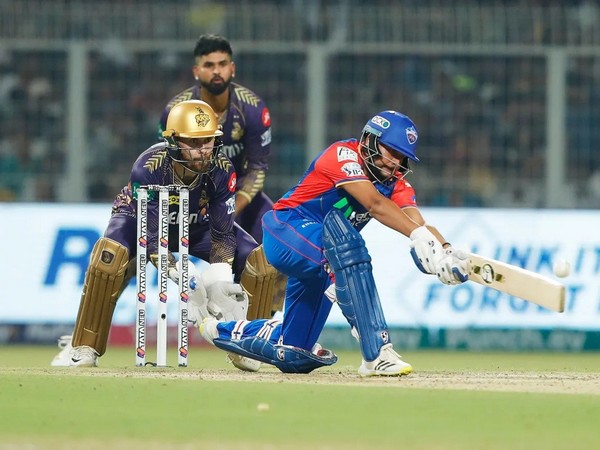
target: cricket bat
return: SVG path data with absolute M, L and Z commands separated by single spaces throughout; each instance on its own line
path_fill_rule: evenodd
M 522 268 L 476 254 L 470 253 L 470 268 L 469 279 L 479 284 L 508 294 L 536 304 L 548 309 L 558 312 L 564 312 L 566 286 L 550 278 Z

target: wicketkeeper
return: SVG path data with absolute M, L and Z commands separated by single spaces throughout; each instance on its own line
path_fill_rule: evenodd
M 53 366 L 97 366 L 99 357 L 105 353 L 108 337 L 116 302 L 135 273 L 136 250 L 136 190 L 141 185 L 180 185 L 189 187 L 190 213 L 189 229 L 190 237 L 189 254 L 208 262 L 209 266 L 201 275 L 191 267 L 191 277 L 196 277 L 195 290 L 191 295 L 190 314 L 210 315 L 223 319 L 246 319 L 248 311 L 248 297 L 238 283 L 249 255 L 258 255 L 261 251 L 253 238 L 234 222 L 236 181 L 236 173 L 229 159 L 221 153 L 221 131 L 216 115 L 208 104 L 198 99 L 177 103 L 169 112 L 163 142 L 153 145 L 140 155 L 133 165 L 129 182 L 116 197 L 107 229 L 92 250 L 72 339 L 72 348 L 68 344 L 52 362 Z M 158 192 L 148 191 L 148 259 L 156 261 L 158 241 Z M 174 192 L 170 194 L 169 217 L 169 252 L 178 252 L 178 195 Z M 251 281 L 256 277 L 274 279 L 267 272 L 275 269 L 256 267 L 250 264 L 245 278 Z M 248 359 L 249 366 L 244 365 L 245 358 L 232 355 L 233 362 L 245 370 L 257 370 L 259 363 Z M 169 275 L 176 283 L 179 278 L 179 270 L 175 258 L 171 253 Z M 272 316 L 272 297 L 268 302 L 268 317 Z M 253 300 L 254 315 L 260 303 Z M 251 291 L 250 295 L 256 297 L 263 294 Z

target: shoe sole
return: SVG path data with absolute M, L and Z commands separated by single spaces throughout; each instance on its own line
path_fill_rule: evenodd
M 80 367 L 87 368 L 98 367 L 98 365 L 93 363 L 85 363 L 83 364 L 72 364 L 68 366 L 71 367 Z
M 402 376 L 407 375 L 413 372 L 413 368 L 409 366 L 402 369 L 400 371 L 391 373 L 387 372 L 376 371 L 372 371 L 362 372 L 359 368 L 358 375 L 364 378 L 371 377 L 398 377 Z
M 243 371 L 250 372 L 258 372 L 261 366 L 261 362 L 239 355 L 232 353 L 228 353 L 227 356 L 228 360 L 237 368 Z

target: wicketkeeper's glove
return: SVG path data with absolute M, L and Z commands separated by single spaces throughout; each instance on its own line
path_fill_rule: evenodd
M 241 285 L 233 282 L 231 268 L 227 263 L 213 263 L 202 274 L 202 281 L 206 290 L 208 300 L 207 309 L 210 314 L 219 320 L 229 321 L 234 320 L 242 320 L 246 319 L 248 307 L 248 298 Z

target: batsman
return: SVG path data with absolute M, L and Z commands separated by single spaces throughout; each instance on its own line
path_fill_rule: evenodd
M 318 368 L 334 364 L 338 359 L 332 351 L 322 348 L 317 342 L 334 302 L 339 306 L 360 346 L 363 359 L 358 371 L 360 376 L 400 376 L 412 372 L 412 367 L 394 350 L 372 273 L 371 257 L 359 232 L 372 218 L 410 238 L 410 252 L 417 267 L 426 274 L 434 274 L 444 284 L 457 284 L 468 280 L 468 256 L 463 252 L 454 250 L 435 227 L 426 223 L 416 203 L 415 191 L 405 178 L 411 172 L 410 163 L 419 161 L 416 155 L 418 131 L 410 117 L 394 111 L 383 111 L 371 118 L 363 128 L 360 138 L 334 142 L 314 159 L 297 185 L 287 192 L 262 219 L 264 252 L 267 262 L 288 277 L 282 321 L 271 319 L 226 321 L 207 316 L 199 326 L 200 333 L 208 341 L 228 352 L 273 365 L 283 372 L 307 373 Z
M 243 271 L 252 301 L 249 317 L 258 317 L 258 310 L 264 310 L 265 317 L 272 317 L 272 298 L 262 306 L 257 300 L 263 291 L 271 295 L 274 288 L 267 289 L 261 281 L 274 281 L 277 273 L 271 266 L 261 264 L 262 247 L 234 221 L 236 182 L 236 173 L 230 161 L 221 151 L 221 130 L 215 113 L 208 104 L 200 100 L 190 100 L 178 103 L 170 110 L 163 135 L 163 142 L 155 144 L 142 153 L 133 165 L 128 183 L 115 198 L 110 219 L 106 231 L 93 248 L 86 274 L 81 300 L 72 338 L 65 336 L 66 345 L 52 362 L 52 366 L 98 366 L 98 358 L 105 353 L 114 310 L 118 299 L 136 271 L 137 201 L 136 191 L 140 186 L 155 185 L 173 185 L 186 186 L 189 190 L 190 209 L 189 228 L 190 237 L 189 254 L 208 262 L 210 266 L 200 274 L 192 265 L 189 276 L 196 279 L 195 288 L 190 295 L 190 318 L 215 317 L 223 319 L 247 319 L 249 312 L 248 296 L 239 283 Z M 177 192 L 171 192 L 169 200 L 169 277 L 177 283 L 180 269 L 173 252 L 177 251 L 179 200 Z M 158 248 L 158 191 L 148 191 L 148 259 L 155 262 Z M 257 370 L 260 363 L 232 353 L 231 358 L 233 364 L 244 370 Z

